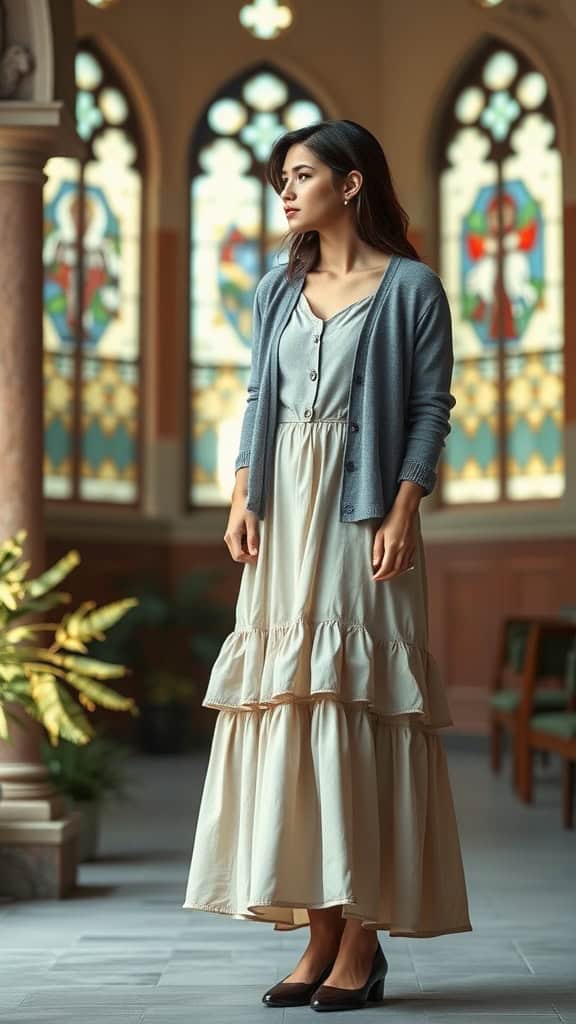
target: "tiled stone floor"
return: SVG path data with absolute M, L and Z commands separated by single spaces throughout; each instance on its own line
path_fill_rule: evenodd
M 133 803 L 109 806 L 99 861 L 81 866 L 79 894 L 62 902 L 0 903 L 0 1023 L 5 1024 L 97 1024 L 217 1024 L 261 1020 L 292 1024 L 317 1018 L 310 1008 L 274 1009 L 261 1005 L 261 993 L 291 970 L 306 942 L 307 930 L 275 934 L 270 926 L 181 909 L 206 753 L 181 758 L 139 758 L 132 761 Z M 379 934 L 390 963 L 384 1003 L 362 1011 L 362 1020 L 435 1024 L 541 1024 L 554 1021 L 576 1024 L 576 832 L 566 833 L 560 826 L 558 764 L 539 769 L 536 805 L 526 809 L 511 796 L 507 770 L 501 780 L 490 777 L 486 753 L 479 741 L 445 733 L 461 833 L 474 932 L 416 941 Z M 334 1013 L 331 1018 L 351 1020 L 350 1014 Z

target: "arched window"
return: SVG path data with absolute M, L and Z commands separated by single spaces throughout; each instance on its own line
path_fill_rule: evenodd
M 195 130 L 191 148 L 190 171 L 191 209 L 190 232 L 190 427 L 189 502 L 196 506 L 229 503 L 250 363 L 252 301 L 255 287 L 262 274 L 273 265 L 276 248 L 287 227 L 279 197 L 264 179 L 264 166 L 274 141 L 285 132 L 321 120 L 325 116 L 319 106 L 300 85 L 270 64 L 262 64 L 228 83 L 209 103 Z
M 139 500 L 140 454 L 140 331 L 142 192 L 143 158 L 137 121 L 126 90 L 114 68 L 91 42 L 80 43 L 76 59 L 76 116 L 78 133 L 86 145 L 85 159 L 53 158 L 47 161 L 44 206 L 45 496 L 51 499 L 132 504 Z
M 493 38 L 471 63 L 453 93 L 442 123 L 446 126 L 439 153 L 440 271 L 453 312 L 455 364 L 452 386 L 456 401 L 441 468 L 441 489 L 444 503 L 473 503 L 559 497 L 564 489 L 563 426 L 563 228 L 562 170 L 553 109 L 546 78 L 519 51 Z

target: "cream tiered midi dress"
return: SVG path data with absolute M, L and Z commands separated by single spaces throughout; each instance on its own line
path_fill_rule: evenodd
M 273 924 L 278 931 L 308 925 L 308 909 L 342 904 L 342 916 L 359 918 L 365 928 L 389 930 L 390 935 L 427 936 L 471 930 L 460 846 L 445 755 L 438 729 L 452 723 L 438 667 L 428 649 L 426 572 L 419 516 L 414 569 L 387 581 L 372 581 L 372 540 L 381 520 L 341 523 L 339 509 L 350 383 L 358 335 L 373 295 L 347 306 L 325 321 L 316 316 L 302 292 L 279 341 L 279 410 L 275 440 L 273 481 L 264 519 L 259 520 L 259 552 L 256 562 L 243 564 L 234 631 L 225 639 L 213 667 L 203 705 L 219 709 L 203 788 L 183 907 Z

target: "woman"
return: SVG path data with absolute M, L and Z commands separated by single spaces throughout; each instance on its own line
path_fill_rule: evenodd
M 316 1010 L 347 1009 L 381 998 L 387 963 L 376 932 L 421 937 L 471 930 L 457 828 L 443 747 L 437 730 L 452 723 L 437 665 L 428 649 L 426 573 L 418 502 L 435 487 L 437 462 L 449 428 L 453 360 L 450 312 L 440 278 L 421 261 L 406 237 L 407 217 L 396 199 L 385 155 L 374 136 L 354 121 L 325 121 L 281 136 L 271 152 L 266 174 L 285 207 L 290 230 L 289 261 L 262 276 L 255 293 L 252 361 L 226 540 L 232 559 L 244 564 L 233 632 L 226 638 L 212 671 L 204 705 L 219 708 L 198 819 L 184 907 L 273 923 L 276 930 L 310 926 L 310 941 L 294 971 L 262 996 L 266 1006 L 308 1004 Z

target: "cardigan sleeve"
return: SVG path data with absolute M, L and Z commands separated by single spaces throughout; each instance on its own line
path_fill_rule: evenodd
M 417 322 L 415 332 L 415 342 L 407 417 L 407 441 L 402 465 L 397 479 L 414 481 L 423 487 L 426 495 L 432 491 L 437 480 L 436 468 L 446 437 L 450 431 L 450 411 L 457 401 L 450 391 L 454 359 L 451 314 L 446 294 L 442 286 L 439 292 L 426 308 Z
M 262 280 L 256 287 L 253 303 L 252 316 L 252 336 L 251 365 L 247 389 L 246 405 L 241 427 L 238 453 L 235 462 L 235 471 L 249 465 L 253 431 L 260 385 L 260 361 L 259 356 L 262 313 L 261 308 L 261 288 Z

